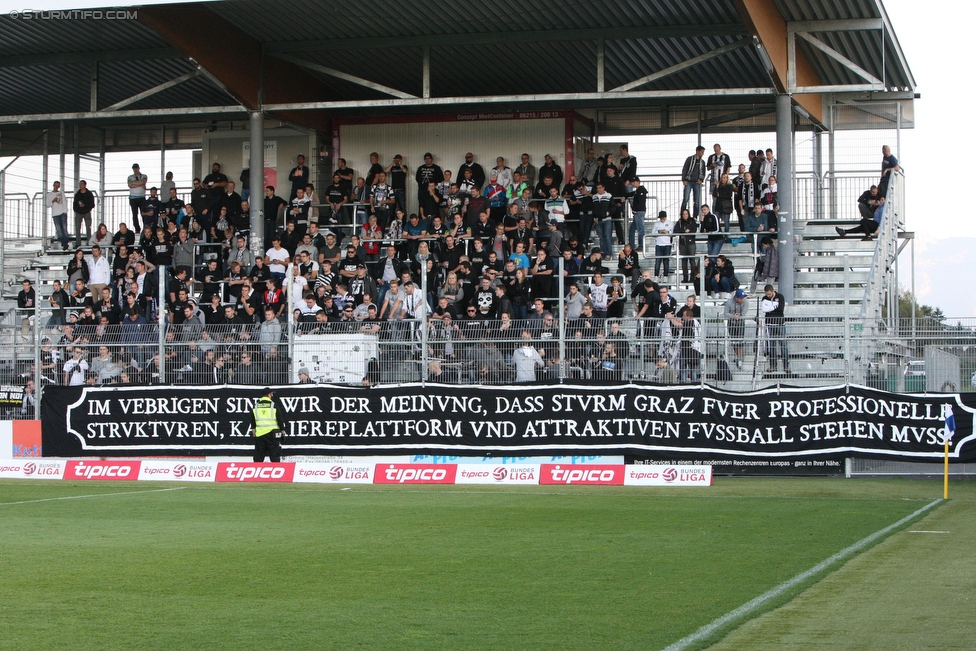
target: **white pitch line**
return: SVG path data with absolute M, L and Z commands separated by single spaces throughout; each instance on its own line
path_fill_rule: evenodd
M 898 521 L 870 535 L 837 553 L 813 567 L 720 617 L 688 636 L 666 647 L 663 651 L 682 651 L 708 637 L 729 624 L 750 614 L 794 587 L 817 575 L 832 565 L 847 558 L 893 530 L 905 524 L 944 500 L 937 499 Z
M 131 491 L 112 493 L 89 494 L 85 495 L 68 496 L 11 502 L 0 502 L 0 506 L 44 502 L 98 497 L 153 493 L 181 490 L 186 487 L 175 487 L 171 488 L 137 491 Z
M 938 534 L 948 534 L 952 532 L 948 531 L 925 530 L 910 530 L 909 533 L 915 533 Z

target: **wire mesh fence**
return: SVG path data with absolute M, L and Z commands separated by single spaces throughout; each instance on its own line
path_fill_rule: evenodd
M 166 311 L 147 320 L 138 308 L 116 325 L 98 317 L 92 307 L 12 313 L 0 329 L 2 383 L 23 385 L 28 379 L 46 385 L 165 384 L 270 384 L 306 382 L 367 385 L 428 381 L 467 384 L 494 384 L 585 381 L 606 382 L 628 381 L 667 384 L 707 384 L 735 390 L 749 390 L 774 384 L 813 385 L 860 383 L 891 391 L 948 392 L 976 390 L 976 327 L 964 325 L 935 329 L 918 326 L 913 340 L 879 342 L 857 330 L 853 322 L 832 322 L 809 318 L 763 319 L 753 304 L 736 311 L 737 299 L 669 312 L 661 318 L 609 318 L 594 315 L 590 306 L 572 318 L 560 314 L 561 302 L 533 311 L 526 320 L 475 309 L 468 315 L 449 309 L 426 318 L 379 319 L 373 311 L 339 310 L 331 319 L 320 309 L 315 318 L 266 315 L 262 321 L 240 318 L 233 309 L 190 308 L 181 320 Z
M 632 382 L 662 385 L 709 385 L 733 391 L 747 391 L 770 386 L 822 386 L 852 383 L 895 392 L 976 392 L 976 320 L 959 319 L 952 325 L 932 319 L 902 319 L 900 339 L 864 335 L 856 320 L 833 321 L 808 318 L 767 319 L 753 304 L 736 311 L 734 298 L 652 318 L 610 318 L 593 315 L 590 307 L 569 318 L 563 300 L 533 311 L 526 320 L 461 306 L 461 315 L 450 308 L 422 318 L 378 318 L 375 311 L 338 310 L 331 317 L 266 313 L 263 321 L 240 317 L 230 310 L 192 308 L 179 320 L 170 311 L 154 312 L 149 302 L 122 318 L 121 323 L 109 323 L 90 307 L 10 311 L 0 323 L 0 409 L 7 418 L 36 418 L 36 398 L 47 386 L 204 385 L 266 385 L 312 383 L 370 386 L 426 382 L 471 385 Z

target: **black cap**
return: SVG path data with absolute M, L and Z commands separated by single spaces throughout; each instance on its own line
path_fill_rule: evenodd
M 272 395 L 274 394 L 274 390 L 269 387 L 267 387 L 262 390 L 261 395 L 264 396 Z

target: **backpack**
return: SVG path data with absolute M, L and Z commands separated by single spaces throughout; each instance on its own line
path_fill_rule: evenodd
M 716 377 L 717 381 L 723 382 L 732 381 L 732 375 L 730 367 L 724 357 L 720 357 L 717 362 L 716 367 Z

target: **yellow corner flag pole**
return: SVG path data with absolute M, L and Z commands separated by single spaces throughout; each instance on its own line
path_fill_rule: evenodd
M 949 437 L 946 435 L 944 447 L 944 499 L 948 500 L 949 478 Z
M 943 416 L 945 420 L 945 427 L 943 431 L 944 435 L 944 495 L 943 499 L 948 500 L 949 468 L 949 442 L 956 429 L 954 416 L 950 405 L 943 405 Z

